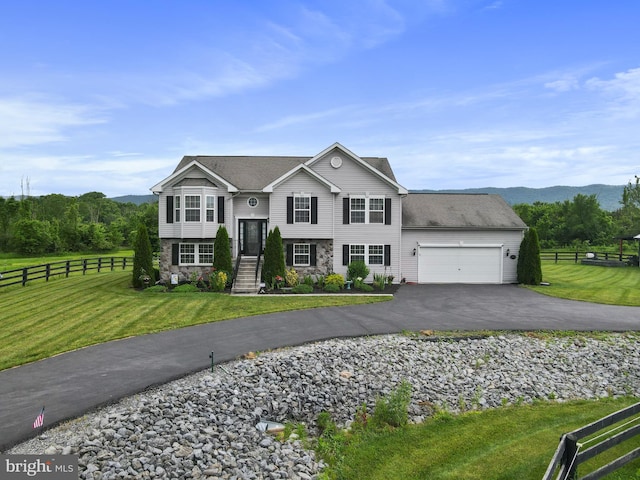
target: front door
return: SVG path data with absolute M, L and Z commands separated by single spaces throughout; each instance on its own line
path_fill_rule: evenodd
M 264 220 L 240 220 L 240 227 L 242 250 L 242 254 L 249 256 L 257 256 L 263 248 L 263 233 L 265 222 Z

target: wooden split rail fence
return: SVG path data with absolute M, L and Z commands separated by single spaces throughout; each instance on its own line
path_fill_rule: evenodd
M 117 268 L 122 270 L 133 266 L 133 257 L 99 257 L 94 258 L 60 261 L 5 271 L 0 273 L 0 287 L 4 287 L 12 285 L 21 284 L 24 286 L 29 282 L 34 280 L 43 279 L 47 281 L 52 277 L 57 276 L 63 276 L 68 277 L 72 273 L 81 271 L 83 275 L 90 271 L 95 270 L 100 273 L 103 269 L 113 271 Z
M 640 457 L 640 447 L 631 451 L 611 462 L 581 477 L 577 477 L 577 469 L 579 465 L 612 448 L 640 434 L 640 415 L 640 402 L 621 410 L 579 429 L 562 436 L 558 447 L 553 458 L 542 480 L 596 480 L 602 478 L 634 460 Z M 595 434 L 627 419 L 624 424 L 580 443 L 580 440 Z M 581 448 L 596 441 L 598 442 L 581 452 Z

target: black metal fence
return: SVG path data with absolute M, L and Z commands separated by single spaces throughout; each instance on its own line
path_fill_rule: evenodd
M 90 271 L 94 270 L 98 272 L 105 270 L 113 271 L 117 268 L 122 270 L 133 266 L 133 257 L 96 257 L 98 258 L 79 259 L 54 262 L 0 272 L 0 287 L 4 287 L 12 285 L 21 284 L 24 286 L 30 281 L 42 279 L 46 281 L 55 276 L 63 276 L 67 277 L 72 273 L 81 271 L 83 275 Z

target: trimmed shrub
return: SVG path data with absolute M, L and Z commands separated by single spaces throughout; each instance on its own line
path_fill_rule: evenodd
M 233 267 L 228 233 L 225 227 L 222 224 L 217 231 L 214 243 L 214 253 L 213 266 L 218 271 L 222 271 L 228 274 L 233 272 Z
M 147 228 L 144 224 L 140 224 L 137 231 L 134 249 L 134 260 L 132 278 L 132 283 L 135 288 L 141 288 L 145 286 L 144 280 L 147 276 L 151 285 L 155 283 L 155 270 L 153 266 L 153 260 L 151 248 L 151 244 L 149 238 Z
M 343 276 L 340 274 L 334 274 L 336 273 L 328 275 L 325 279 L 325 288 L 330 285 L 334 285 L 338 287 L 340 291 L 344 286 L 345 281 Z
M 342 289 L 338 285 L 334 284 L 326 284 L 323 289 L 325 291 L 331 293 L 337 293 L 341 291 Z
M 181 293 L 189 293 L 200 292 L 200 290 L 197 286 L 190 283 L 186 283 L 179 285 L 172 289 L 172 292 Z
M 285 278 L 286 284 L 290 287 L 296 287 L 299 283 L 299 278 L 298 274 L 295 269 L 292 267 L 288 269 L 287 269 L 285 273 Z
M 150 287 L 143 290 L 144 293 L 163 293 L 167 291 L 167 287 L 163 285 L 155 285 Z
M 354 288 L 361 291 L 366 292 L 370 292 L 374 290 L 374 289 L 371 285 L 361 282 L 355 282 L 354 284 Z
M 358 278 L 365 279 L 368 275 L 370 271 L 364 261 L 353 261 L 348 265 L 347 270 L 347 279 L 353 281 Z
M 313 292 L 313 287 L 304 283 L 301 283 L 292 288 L 292 293 L 301 294 L 308 294 Z
M 540 256 L 540 246 L 536 228 L 530 228 L 525 234 L 520 246 L 519 256 L 517 266 L 518 283 L 529 285 L 539 285 L 542 280 L 542 272 Z
M 264 261 L 262 271 L 262 275 L 263 279 L 269 286 L 274 287 L 273 282 L 276 277 L 285 277 L 285 260 L 282 240 L 279 228 L 276 226 L 274 229 L 269 231 L 265 244 L 264 257 Z

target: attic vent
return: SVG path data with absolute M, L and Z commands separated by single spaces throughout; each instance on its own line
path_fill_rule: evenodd
M 341 167 L 343 162 L 341 157 L 337 156 L 335 156 L 331 158 L 330 163 L 332 167 L 337 169 L 337 168 Z
M 247 201 L 248 206 L 252 208 L 255 208 L 258 204 L 259 203 L 257 198 L 255 197 L 249 197 Z

